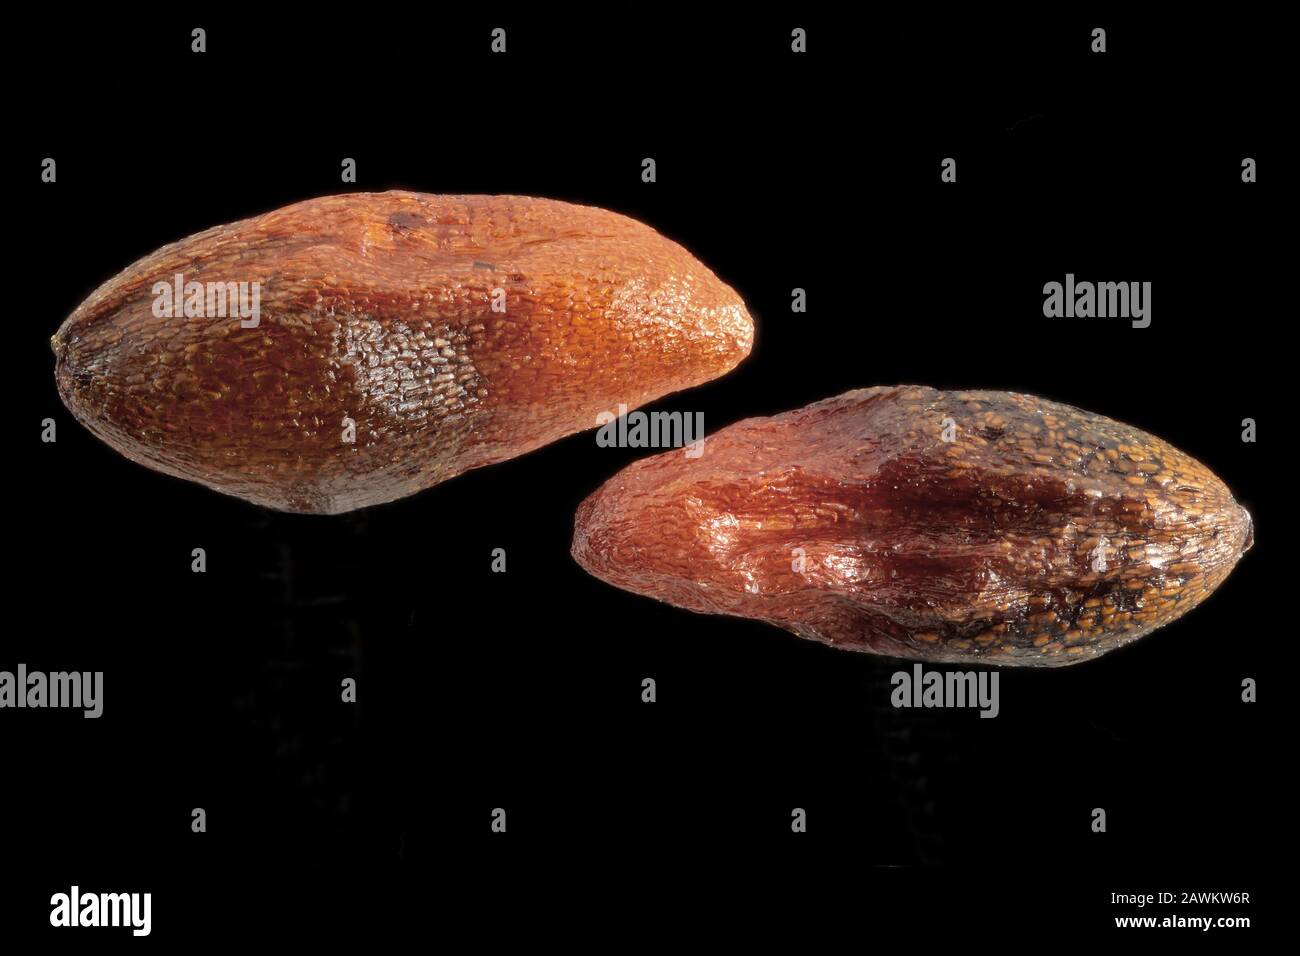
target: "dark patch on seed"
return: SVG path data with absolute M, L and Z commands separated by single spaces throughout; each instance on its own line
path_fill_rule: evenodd
M 424 226 L 428 223 L 425 218 L 417 214 L 409 212 L 394 212 L 388 218 L 389 225 L 400 232 L 407 232 Z

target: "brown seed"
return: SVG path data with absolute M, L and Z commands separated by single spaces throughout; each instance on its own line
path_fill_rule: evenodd
M 65 321 L 53 339 L 58 390 L 74 417 L 131 460 L 265 506 L 288 511 L 336 513 L 401 498 L 468 470 L 513 457 L 596 424 L 596 417 L 716 378 L 737 365 L 750 351 L 754 327 L 741 299 L 686 250 L 632 219 L 600 209 L 525 197 L 432 195 L 393 192 L 320 198 L 200 233 L 157 250 L 101 286 Z M 181 273 L 182 295 L 171 318 L 157 305 Z M 238 301 L 226 283 L 250 283 Z M 204 314 L 182 315 L 187 302 Z M 190 282 L 203 291 L 191 300 Z
M 1132 641 L 1189 611 L 1220 584 L 1252 541 L 1252 521 L 1221 481 L 1198 462 L 1163 441 L 1128 425 L 1032 396 L 1002 392 L 953 393 L 911 386 L 861 389 L 774 417 L 745 420 L 708 437 L 699 458 L 673 451 L 635 462 L 586 499 L 577 512 L 572 554 L 587 571 L 611 584 L 692 610 L 761 619 L 836 647 L 928 661 L 1050 666 L 1076 663 Z M 1038 442 L 1023 443 L 1017 435 L 1044 433 L 1050 415 L 1058 432 L 1086 445 L 1086 456 L 1040 463 Z M 1162 486 L 1136 488 L 1117 464 L 1142 457 L 1176 479 Z M 956 422 L 955 442 L 944 442 L 945 418 Z M 952 469 L 954 455 L 971 467 Z

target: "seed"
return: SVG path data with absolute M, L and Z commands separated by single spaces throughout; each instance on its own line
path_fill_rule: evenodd
M 401 498 L 468 470 L 510 458 L 596 424 L 597 413 L 629 408 L 725 374 L 750 352 L 754 326 L 739 296 L 685 250 L 641 223 L 611 212 L 544 199 L 389 192 L 315 199 L 191 236 L 141 259 L 99 288 L 66 320 L 53 338 L 59 394 L 74 416 L 123 455 L 159 470 L 277 510 L 336 513 Z M 191 282 L 200 290 L 195 314 L 186 312 Z
M 623 470 L 581 504 L 571 550 L 581 567 L 608 583 L 688 609 L 760 619 L 836 647 L 927 661 L 1053 666 L 1085 661 L 1136 639 L 1188 612 L 1223 581 L 1252 541 L 1251 519 L 1220 480 L 1190 456 L 1136 428 L 1071 407 L 1025 395 L 1002 392 L 949 393 L 908 385 L 857 390 L 776 417 L 745 420 L 712 434 L 697 459 L 671 453 L 643 459 Z M 1178 479 L 1162 486 L 1135 487 L 1123 472 L 1092 467 L 1121 449 Z M 1051 431 L 1088 442 L 1090 453 L 1068 461 L 1013 436 Z M 936 438 L 935 422 L 955 421 L 955 443 Z M 992 413 L 1003 422 L 1000 435 L 981 430 Z M 953 448 L 970 467 L 951 468 Z

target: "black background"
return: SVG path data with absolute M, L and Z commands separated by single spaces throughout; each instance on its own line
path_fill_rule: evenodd
M 239 938 L 257 926 L 308 936 L 469 925 L 483 936 L 548 925 L 576 936 L 608 919 L 626 933 L 655 932 L 685 914 L 764 931 L 782 916 L 815 934 L 830 916 L 926 932 L 1104 931 L 1130 910 L 1108 904 L 1111 891 L 1248 890 L 1250 907 L 1182 908 L 1178 915 L 1250 915 L 1259 926 L 1269 897 L 1262 861 L 1276 851 L 1280 644 L 1291 639 L 1267 562 L 1280 534 L 1270 481 L 1281 472 L 1277 385 L 1290 377 L 1278 286 L 1282 278 L 1268 31 L 1218 24 L 1138 24 L 1112 17 L 895 21 L 749 11 L 742 22 L 628 9 L 624 19 L 444 18 L 300 23 L 200 16 L 67 32 L 48 22 L 22 37 L 48 86 L 16 76 L 16 133 L 8 156 L 18 268 L 9 276 L 12 413 L 10 626 L 0 668 L 104 670 L 105 716 L 29 710 L 2 713 L 0 933 L 48 930 L 49 894 L 69 889 L 153 892 L 154 939 Z M 390 505 L 332 518 L 274 514 L 130 464 L 77 425 L 56 397 L 47 337 L 91 290 L 144 253 L 197 230 L 322 194 L 389 189 L 545 195 L 623 211 L 684 244 L 744 297 L 759 327 L 753 356 L 730 376 L 652 407 L 703 413 L 709 430 L 874 383 L 1024 390 L 1131 422 L 1204 460 L 1255 515 L 1257 546 L 1205 606 L 1133 647 L 1073 669 L 1001 673 L 1001 716 L 890 708 L 891 660 L 832 651 L 755 622 L 693 615 L 600 584 L 567 556 L 577 503 L 642 451 L 597 448 L 591 431 Z M 1153 282 L 1152 325 L 1044 319 L 1042 285 L 1070 272 L 1081 279 Z M 789 53 L 790 27 L 809 29 L 809 54 Z M 1092 25 L 1109 28 L 1107 54 L 1088 52 Z M 188 52 L 192 25 L 208 27 L 208 53 Z M 1242 678 L 1261 681 L 1261 703 L 1240 703 Z M 506 26 L 509 53 L 489 53 L 489 30 Z M 1261 183 L 1241 183 L 1242 157 L 1258 159 Z M 339 183 L 342 158 L 357 159 L 358 185 Z M 507 808 L 508 834 L 490 833 L 491 808 Z M 791 807 L 808 810 L 808 833 L 790 833 Z M 958 183 L 939 183 L 939 162 L 957 158 Z M 342 678 L 358 679 L 358 703 L 339 702 Z M 1244 417 L 1260 422 L 1259 444 L 1239 440 Z M 57 184 L 38 181 L 44 156 L 58 160 Z M 791 288 L 807 289 L 808 313 L 790 313 Z M 38 423 L 56 419 L 58 443 L 40 444 Z M 1090 832 L 1091 808 L 1107 809 L 1108 833 Z M 207 549 L 208 573 L 190 573 L 193 547 Z M 190 832 L 191 808 L 207 810 L 208 833 Z M 658 702 L 641 703 L 642 678 L 656 678 Z M 640 181 L 644 156 L 657 159 L 658 182 Z M 489 570 L 496 547 L 508 551 L 507 574 Z

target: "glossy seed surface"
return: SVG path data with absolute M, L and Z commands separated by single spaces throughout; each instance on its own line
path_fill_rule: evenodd
M 508 459 L 595 424 L 599 413 L 640 404 L 725 374 L 749 353 L 754 327 L 741 298 L 682 247 L 633 219 L 606 210 L 533 197 L 390 193 L 345 195 L 312 200 L 191 236 L 141 259 L 100 287 L 65 321 L 53 339 L 59 395 L 78 420 L 129 459 L 272 509 L 333 514 L 401 498 L 476 467 Z M 158 316 L 159 291 L 177 276 L 200 284 L 202 315 Z M 228 307 L 224 318 L 208 289 L 231 282 L 259 288 L 257 327 Z
M 1131 642 L 1188 612 L 1220 585 L 1252 541 L 1252 520 L 1220 479 L 1187 454 L 1132 426 L 1034 396 L 998 391 L 944 392 L 924 386 L 858 389 L 775 417 L 748 419 L 708 436 L 699 458 L 674 450 L 633 463 L 585 500 L 577 513 L 572 553 L 581 566 L 607 583 L 690 610 L 759 619 L 836 647 L 924 661 L 1055 667 L 1086 660 Z

